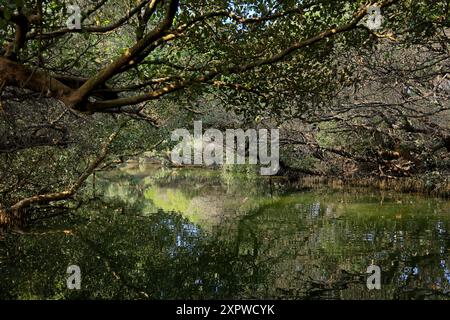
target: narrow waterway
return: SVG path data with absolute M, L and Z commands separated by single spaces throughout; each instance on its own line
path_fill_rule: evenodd
M 97 177 L 95 198 L 70 213 L 51 219 L 38 221 L 30 234 L 8 236 L 2 245 L 6 256 L 0 260 L 0 298 L 32 299 L 36 298 L 53 299 L 67 298 L 162 299 L 182 298 L 191 299 L 250 298 L 314 299 L 318 298 L 341 299 L 403 299 L 450 298 L 450 201 L 411 195 L 356 189 L 334 190 L 323 187 L 311 189 L 295 189 L 286 186 L 283 180 L 242 173 L 196 169 L 165 169 L 145 168 L 112 171 Z M 82 274 L 81 290 L 68 290 L 66 286 L 67 268 L 70 264 L 79 266 Z M 381 290 L 368 290 L 366 268 L 373 264 L 381 268 Z

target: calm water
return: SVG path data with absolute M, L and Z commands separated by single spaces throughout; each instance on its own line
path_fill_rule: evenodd
M 194 169 L 166 170 L 149 168 L 141 170 L 119 170 L 97 177 L 94 197 L 76 210 L 49 220 L 37 220 L 29 235 L 9 235 L 1 245 L 0 270 L 0 299 L 43 299 L 77 298 L 152 299 L 192 298 L 197 299 L 244 298 L 320 299 L 448 299 L 450 294 L 450 201 L 413 196 L 357 190 L 333 191 L 328 188 L 298 189 L 289 188 L 279 179 L 259 178 L 250 174 Z M 365 270 L 373 263 L 382 268 L 382 290 L 367 290 Z M 67 267 L 74 264 L 80 266 L 82 274 L 82 289 L 78 291 L 66 289 Z M 91 185 L 86 192 L 94 195 Z

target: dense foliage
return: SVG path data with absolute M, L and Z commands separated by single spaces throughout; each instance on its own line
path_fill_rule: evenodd
M 363 1 L 298 0 L 294 1 L 249 0 L 241 1 L 215 0 L 185 1 L 172 0 L 112 1 L 1 0 L 0 9 L 0 195 L 0 222 L 8 222 L 12 216 L 23 218 L 23 212 L 28 207 L 74 197 L 86 180 L 98 167 L 143 151 L 168 148 L 170 129 L 190 126 L 197 117 L 216 127 L 280 127 L 282 134 L 283 164 L 309 173 L 325 175 L 378 175 L 392 177 L 426 174 L 440 175 L 448 170 L 450 145 L 449 3 L 445 0 L 387 0 L 376 3 L 382 10 L 384 22 L 380 30 L 371 30 L 366 25 L 368 7 L 376 4 Z M 67 6 L 76 4 L 81 8 L 81 29 L 67 28 L 66 23 L 70 16 Z

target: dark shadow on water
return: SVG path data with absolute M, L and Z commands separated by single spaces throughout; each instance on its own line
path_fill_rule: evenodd
M 450 290 L 450 203 L 443 200 L 406 195 L 373 193 L 349 190 L 338 192 L 323 190 L 287 192 L 282 181 L 262 179 L 248 174 L 194 170 L 159 170 L 146 173 L 124 172 L 109 173 L 97 181 L 97 193 L 105 196 L 80 207 L 75 213 L 37 221 L 28 234 L 10 234 L 1 241 L 0 274 L 0 299 L 219 299 L 238 298 L 295 299 L 448 299 Z M 381 290 L 367 290 L 365 269 L 372 263 L 382 268 Z M 74 264 L 80 266 L 82 274 L 81 291 L 66 289 L 67 267 Z

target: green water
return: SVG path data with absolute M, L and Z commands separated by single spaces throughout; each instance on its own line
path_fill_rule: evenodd
M 36 220 L 29 234 L 8 236 L 2 245 L 3 256 L 0 261 L 0 298 L 5 299 L 214 299 L 229 298 L 302 299 L 448 299 L 450 294 L 450 202 L 418 196 L 351 189 L 338 191 L 323 187 L 309 189 L 287 186 L 283 180 L 257 177 L 251 174 L 193 169 L 170 170 L 149 168 L 140 170 L 119 170 L 97 176 L 95 187 L 89 186 L 86 191 L 92 198 L 77 209 L 51 219 Z M 367 290 L 365 269 L 372 264 L 381 266 L 381 290 Z M 79 265 L 82 276 L 81 290 L 69 290 L 66 286 L 68 265 Z

